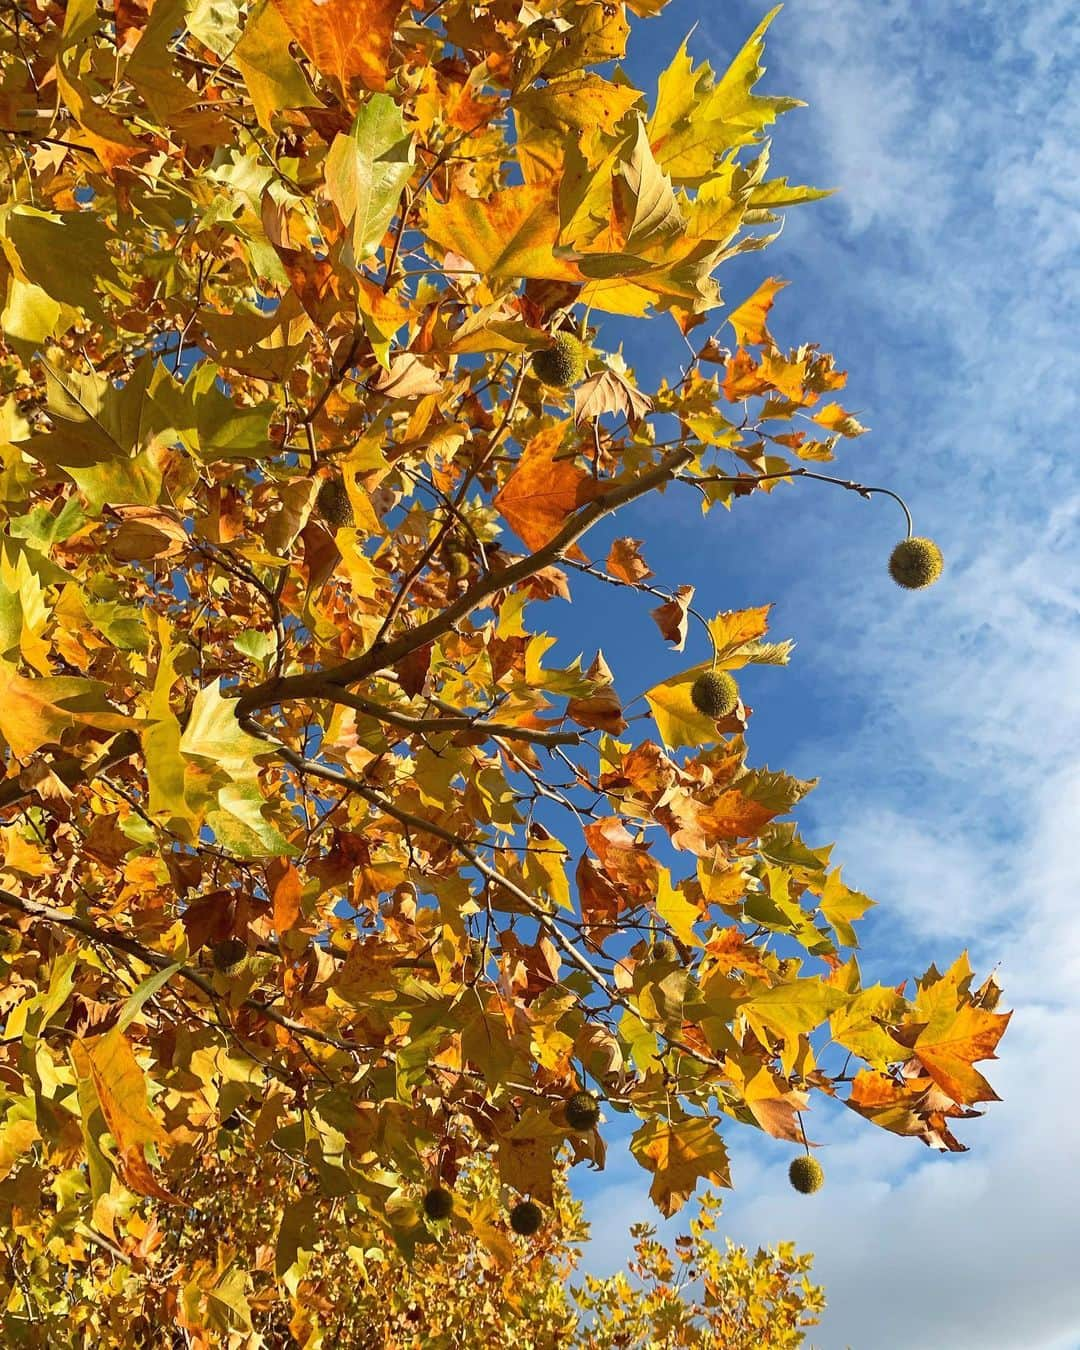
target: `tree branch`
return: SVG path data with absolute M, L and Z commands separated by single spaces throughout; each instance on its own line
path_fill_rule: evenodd
M 517 740 L 548 747 L 581 744 L 581 733 L 538 730 L 499 723 L 457 714 L 439 718 L 412 717 L 326 681 L 321 696 L 327 700 L 350 708 L 407 731 L 430 733 L 476 732 L 491 738 Z
M 82 783 L 88 782 L 139 751 L 140 743 L 137 733 L 123 732 L 115 738 L 105 754 L 97 761 L 89 765 L 83 760 L 73 756 L 61 758 L 48 762 L 48 768 L 66 787 L 73 788 Z M 37 784 L 24 785 L 17 776 L 0 783 L 0 811 L 37 791 Z
M 671 481 L 695 453 L 692 447 L 678 446 L 649 471 L 602 494 L 573 515 L 543 548 L 498 572 L 486 574 L 446 609 L 390 642 L 377 643 L 363 655 L 332 668 L 264 681 L 240 697 L 237 714 L 243 721 L 256 710 L 294 698 L 318 695 L 327 683 L 347 687 L 396 662 L 447 632 L 457 621 L 481 606 L 491 595 L 535 574 L 553 563 L 599 521 L 630 502 Z
M 160 969 L 174 964 L 168 957 L 117 931 L 64 912 L 44 903 L 27 899 L 0 887 L 0 903 L 33 919 L 45 921 L 79 934 L 94 943 L 123 952 L 156 969 Z M 254 998 L 243 999 L 243 1005 L 295 1036 L 306 1038 L 351 1053 L 370 1047 L 344 1041 L 288 1019 Z M 214 1001 L 217 996 L 210 982 L 201 973 L 186 965 L 181 965 L 176 972 Z

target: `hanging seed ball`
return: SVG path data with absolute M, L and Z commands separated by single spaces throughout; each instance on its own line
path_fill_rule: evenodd
M 424 1196 L 422 1203 L 425 1215 L 431 1220 L 443 1220 L 448 1218 L 453 1211 L 454 1205 L 453 1195 L 448 1189 L 437 1186 L 428 1190 Z
M 583 1132 L 594 1129 L 600 1117 L 600 1107 L 596 1098 L 588 1091 L 579 1091 L 568 1099 L 565 1109 L 566 1120 L 572 1129 Z
M 803 1194 L 811 1194 L 820 1189 L 824 1181 L 824 1173 L 820 1163 L 810 1155 L 800 1155 L 793 1160 L 789 1168 L 789 1179 L 794 1189 Z
M 739 695 L 738 687 L 731 675 L 723 671 L 711 671 L 701 675 L 695 680 L 691 690 L 691 700 L 697 711 L 715 720 L 729 715 L 737 706 Z
M 545 385 L 558 388 L 567 388 L 578 383 L 584 374 L 585 364 L 585 348 L 580 339 L 568 332 L 560 332 L 554 335 L 551 345 L 536 352 L 533 357 L 532 366 L 534 372 Z
M 316 498 L 316 510 L 323 521 L 334 530 L 352 525 L 354 521 L 352 506 L 344 483 L 340 477 L 332 477 L 324 480 L 318 490 Z
M 652 948 L 651 957 L 654 962 L 673 962 L 678 960 L 678 952 L 673 941 L 667 938 L 656 940 Z
M 943 558 L 940 548 L 933 540 L 923 537 L 911 537 L 897 544 L 893 550 L 889 560 L 889 570 L 894 582 L 907 589 L 922 589 L 938 581 L 943 569 Z
M 214 968 L 220 973 L 227 975 L 233 975 L 239 972 L 247 962 L 248 952 L 246 944 L 238 938 L 229 938 L 214 945 L 211 955 Z
M 452 549 L 447 552 L 446 559 L 447 569 L 451 577 L 461 580 L 468 575 L 470 568 L 470 562 L 468 554 L 463 549 Z
M 538 1231 L 542 1223 L 542 1214 L 538 1205 L 531 1201 L 521 1201 L 514 1205 L 510 1212 L 510 1226 L 515 1233 L 522 1236 L 532 1236 Z

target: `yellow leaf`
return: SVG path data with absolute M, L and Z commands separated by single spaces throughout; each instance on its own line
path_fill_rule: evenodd
M 433 243 L 464 256 L 487 280 L 530 278 L 578 281 L 582 278 L 575 262 L 555 257 L 553 251 L 560 228 L 556 188 L 550 183 L 520 185 L 503 190 L 486 200 L 457 193 L 444 205 L 431 200 L 427 209 L 427 232 Z
M 17 758 L 26 759 L 45 744 L 59 742 L 64 732 L 81 725 L 114 731 L 126 730 L 134 724 L 133 719 L 109 707 L 104 697 L 104 686 L 97 681 L 65 676 L 34 679 L 21 676 L 11 663 L 0 661 L 0 732 Z
M 916 1004 L 916 1019 L 928 1023 L 914 1044 L 914 1052 L 934 1081 L 958 1103 L 966 1105 L 999 1099 L 985 1078 L 972 1066 L 975 1061 L 995 1057 L 995 1049 L 1009 1022 L 1012 1013 L 997 1014 L 963 1003 L 957 1008 L 957 990 L 947 977 L 920 992 Z
M 668 1217 L 681 1208 L 703 1178 L 724 1188 L 731 1185 L 727 1150 L 712 1120 L 704 1118 L 689 1118 L 673 1121 L 653 1119 L 642 1125 L 633 1136 L 631 1148 L 639 1163 L 654 1174 L 649 1195 L 663 1214 Z
M 693 931 L 693 924 L 702 917 L 698 906 L 687 900 L 684 894 L 672 886 L 670 872 L 665 867 L 659 873 L 658 886 L 655 904 L 657 912 L 664 920 L 678 939 L 686 946 L 702 946 L 701 941 Z
M 37 1126 L 32 1119 L 18 1119 L 7 1124 L 0 1128 L 0 1180 L 7 1177 L 17 1162 L 40 1136 Z
M 710 669 L 711 663 L 704 663 L 655 686 L 646 692 L 645 696 L 664 743 L 668 748 L 695 747 L 713 743 L 718 739 L 715 720 L 699 712 L 691 701 L 691 689 L 698 676 Z
M 757 1038 L 767 1045 L 770 1032 L 781 1041 L 781 1064 L 788 1073 L 798 1051 L 799 1037 L 808 1033 L 823 1023 L 829 1015 L 848 1001 L 850 996 L 818 979 L 803 978 L 791 980 L 762 991 L 741 1004 L 740 1011 Z
M 766 319 L 774 303 L 776 294 L 790 283 L 776 277 L 770 277 L 765 280 L 749 298 L 731 312 L 727 321 L 735 331 L 738 346 L 771 345 L 772 339 L 766 326 Z

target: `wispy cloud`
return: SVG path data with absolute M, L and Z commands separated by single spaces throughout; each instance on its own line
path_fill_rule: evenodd
M 791 0 L 773 28 L 768 84 L 810 102 L 776 137 L 780 171 L 843 186 L 840 197 L 794 215 L 770 262 L 798 281 L 775 312 L 781 337 L 824 337 L 852 370 L 852 399 L 876 433 L 846 455 L 841 471 L 900 488 L 913 504 L 918 531 L 935 535 L 947 553 L 947 577 L 926 595 L 898 594 L 882 568 L 892 541 L 886 507 L 804 487 L 726 517 L 704 543 L 691 542 L 671 503 L 647 524 L 667 532 L 667 565 L 707 589 L 722 549 L 723 586 L 712 584 L 721 605 L 779 597 L 777 631 L 800 641 L 791 672 L 764 675 L 750 744 L 823 779 L 802 817 L 813 840 L 837 839 L 847 879 L 883 902 L 866 926 L 867 965 L 892 979 L 967 945 L 983 970 L 998 960 L 1014 1020 L 990 1076 L 1004 1100 L 960 1131 L 973 1153 L 940 1159 L 827 1106 L 815 1113 L 828 1187 L 810 1201 L 792 1194 L 783 1175 L 787 1149 L 732 1128 L 737 1190 L 725 1210 L 731 1236 L 755 1243 L 790 1237 L 814 1252 L 831 1307 L 813 1343 L 825 1350 L 890 1350 L 914 1345 L 962 1350 L 1075 1350 L 1080 1344 L 1080 1133 L 1075 1129 L 1080 1093 L 1072 1067 L 1080 1034 L 1080 920 L 1074 851 L 1080 832 L 1080 512 L 1075 351 L 1080 272 L 1073 264 L 1080 183 L 1080 109 L 1074 95 L 1080 36 L 1072 3 L 982 0 L 932 6 L 858 0 Z M 646 1183 L 617 1163 L 614 1206 L 605 1206 L 595 1251 L 613 1263 L 627 1213 L 647 1214 Z M 701 2 L 671 7 L 703 20 L 693 45 L 719 65 L 732 51 L 732 24 Z M 743 3 L 748 26 L 767 7 Z

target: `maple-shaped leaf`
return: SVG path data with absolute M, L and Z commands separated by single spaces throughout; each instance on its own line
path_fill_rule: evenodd
M 825 919 L 835 930 L 839 941 L 845 946 L 854 948 L 859 945 L 852 925 L 875 904 L 869 897 L 846 886 L 842 881 L 841 868 L 829 873 L 821 892 L 820 908 Z
M 68 676 L 33 678 L 22 676 L 10 662 L 0 660 L 0 734 L 18 759 L 26 759 L 45 744 L 59 743 L 65 732 L 79 725 L 114 732 L 126 730 L 135 725 L 134 719 L 110 706 L 105 697 L 105 686 L 97 681 Z
M 868 429 L 851 414 L 845 411 L 839 403 L 831 402 L 812 415 L 812 420 L 831 431 L 852 439 L 867 433 Z
M 570 515 L 597 495 L 601 489 L 588 472 L 574 463 L 564 450 L 565 426 L 555 426 L 540 432 L 528 442 L 514 471 L 492 503 L 531 551 L 539 550 L 558 533 Z
M 798 978 L 758 992 L 740 1005 L 739 1011 L 762 1044 L 768 1044 L 766 1033 L 770 1032 L 781 1041 L 781 1063 L 786 1072 L 790 1072 L 798 1046 L 799 1037 L 807 1034 L 822 1024 L 835 1010 L 848 1002 L 849 995 L 819 979 Z
M 657 236 L 682 230 L 686 222 L 668 177 L 660 168 L 653 155 L 643 119 L 638 118 L 629 152 L 616 169 L 613 182 L 613 206 L 622 236 L 628 249 L 635 249 Z
M 884 1071 L 889 1065 L 905 1058 L 906 1052 L 886 1028 L 899 1023 L 904 1018 L 908 1004 L 894 989 L 878 984 L 864 990 L 856 990 L 852 999 L 830 1015 L 830 1034 L 833 1040 L 858 1056 L 873 1068 Z
M 590 376 L 574 388 L 574 420 L 579 426 L 583 421 L 595 419 L 605 413 L 612 413 L 625 416 L 631 428 L 636 428 L 646 413 L 652 409 L 652 400 L 638 391 L 630 382 L 614 370 L 605 369 Z
M 459 253 L 490 282 L 524 277 L 565 281 L 581 281 L 576 263 L 553 253 L 560 228 L 556 190 L 550 182 L 509 187 L 485 200 L 456 192 L 445 205 L 429 200 L 427 207 L 427 234 L 441 248 Z
M 752 91 L 764 69 L 761 63 L 765 32 L 780 8 L 775 8 L 766 15 L 719 81 L 714 81 L 712 69 L 706 62 L 694 69 L 685 42 L 660 78 L 654 111 L 648 127 L 649 138 L 659 164 L 676 183 L 694 185 L 709 177 L 724 151 L 752 142 L 783 112 L 802 105 L 795 99 L 754 95 Z
M 654 575 L 652 570 L 641 556 L 640 549 L 644 541 L 626 536 L 613 541 L 606 562 L 606 570 L 611 574 L 630 584 L 645 580 Z
M 304 107 L 319 103 L 289 49 L 292 33 L 273 0 L 259 0 L 249 15 L 241 36 L 231 54 L 231 61 L 240 72 L 248 89 L 258 122 L 267 131 L 273 130 L 273 115 L 283 109 Z
M 678 889 L 672 885 L 670 872 L 664 867 L 659 873 L 655 903 L 656 911 L 683 945 L 689 947 L 699 947 L 703 944 L 694 931 L 693 925 L 703 917 L 699 906 L 688 899 L 682 889 Z
M 321 74 L 335 81 L 348 103 L 355 83 L 372 90 L 384 90 L 388 71 L 388 61 L 395 22 L 404 0 L 272 0 L 278 12 L 294 38 Z
M 716 1128 L 716 1122 L 708 1118 L 688 1117 L 669 1121 L 656 1119 L 645 1122 L 631 1138 L 631 1151 L 643 1167 L 653 1173 L 650 1196 L 663 1215 L 669 1216 L 680 1210 L 702 1179 L 723 1187 L 731 1187 L 730 1170 L 726 1147 Z
M 716 721 L 697 710 L 692 701 L 691 691 L 696 678 L 711 669 L 711 662 L 702 664 L 658 684 L 646 691 L 645 697 L 664 743 L 668 748 L 695 747 L 714 743 L 718 738 L 718 725 Z M 728 720 L 736 731 L 743 724 L 738 709 Z
M 955 981 L 948 976 L 921 989 L 915 1002 L 914 1019 L 926 1023 L 912 1049 L 929 1075 L 958 1104 L 968 1104 L 999 1099 L 985 1078 L 973 1066 L 976 1061 L 996 1057 L 995 1049 L 1011 1018 L 1011 1013 L 998 1014 L 973 1005 L 966 993 L 958 993 Z

